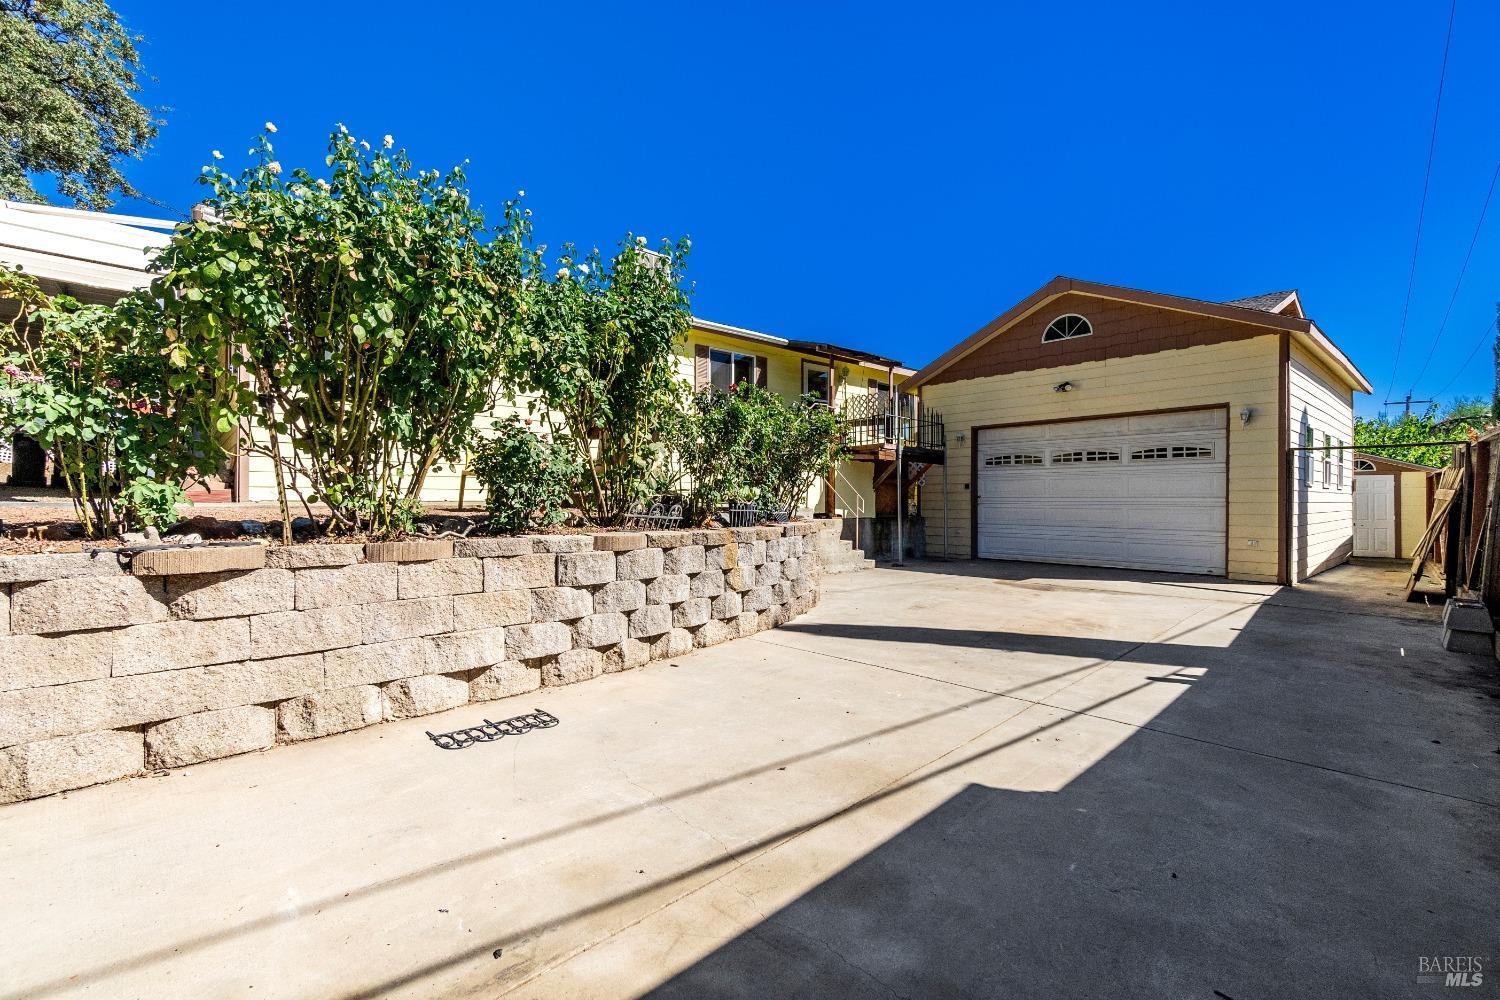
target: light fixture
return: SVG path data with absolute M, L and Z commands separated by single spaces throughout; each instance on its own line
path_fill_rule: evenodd
M 1054 392 L 1068 392 L 1070 391 L 1075 387 L 1071 381 L 1065 381 L 1052 386 Z
M 1246 406 L 1241 409 L 1239 414 L 1242 426 L 1248 425 L 1251 421 L 1254 415 L 1254 408 Z
M 966 440 L 966 432 L 959 430 L 961 431 L 956 432 L 956 443 L 961 446 L 965 444 Z

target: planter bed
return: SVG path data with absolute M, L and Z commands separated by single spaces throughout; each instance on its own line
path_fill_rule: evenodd
M 805 612 L 817 602 L 821 566 L 809 533 L 840 528 L 835 519 L 732 529 L 573 533 L 376 543 L 318 541 L 290 546 L 206 546 L 151 556 L 136 574 L 115 550 L 0 556 L 0 803 L 27 799 L 154 770 L 175 767 L 592 678 L 774 627 Z M 197 572 L 217 560 L 234 568 Z

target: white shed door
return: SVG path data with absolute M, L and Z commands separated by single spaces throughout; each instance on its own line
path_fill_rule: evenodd
M 1355 510 L 1353 555 L 1395 558 L 1395 514 L 1394 501 L 1395 475 L 1359 475 L 1354 478 L 1354 502 Z
M 982 430 L 977 432 L 977 554 L 980 558 L 1011 559 L 1223 575 L 1226 557 L 1227 442 L 1224 410 L 1216 409 Z

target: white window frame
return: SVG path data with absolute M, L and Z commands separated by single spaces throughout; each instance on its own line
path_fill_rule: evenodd
M 1089 336 L 1093 333 L 1091 322 L 1081 314 L 1067 313 L 1058 316 L 1051 320 L 1044 329 L 1041 339 L 1041 343 L 1054 343 Z M 1074 326 L 1075 332 L 1069 333 L 1065 332 L 1065 320 L 1076 320 L 1082 324 L 1082 332 L 1076 332 L 1078 328 Z M 1055 327 L 1058 327 L 1058 336 L 1049 337 Z
M 827 391 L 823 401 L 831 407 L 833 403 L 833 384 L 831 367 L 825 364 L 819 364 L 811 362 L 804 362 L 802 366 L 801 381 L 801 392 L 803 396 L 810 394 L 817 395 L 813 390 L 809 389 L 808 382 L 809 373 L 816 371 L 825 373 L 827 377 Z
M 749 382 L 754 385 L 756 378 L 756 356 L 752 354 L 746 354 L 722 348 L 713 347 L 709 348 L 709 386 L 725 391 L 728 387 L 716 386 L 713 377 L 715 363 L 728 365 L 731 378 L 730 387 L 739 383 L 734 378 L 735 368 L 740 361 L 747 361 L 749 365 Z

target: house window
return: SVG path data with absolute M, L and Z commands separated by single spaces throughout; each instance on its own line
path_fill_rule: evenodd
M 811 394 L 824 403 L 831 405 L 831 377 L 829 367 L 803 364 L 803 383 L 802 390 L 804 394 Z
M 1343 489 L 1345 476 L 1344 469 L 1344 464 L 1343 460 L 1344 456 L 1343 447 L 1344 443 L 1342 439 L 1337 439 L 1338 450 L 1335 453 L 1335 457 L 1337 473 L 1337 488 Z
M 1310 485 L 1313 473 L 1313 459 L 1314 433 L 1310 426 L 1304 425 L 1302 431 L 1302 447 L 1299 453 L 1299 464 L 1301 472 L 1301 480 L 1304 485 Z
M 1042 343 L 1047 343 L 1091 335 L 1092 331 L 1090 322 L 1079 314 L 1066 314 L 1056 318 L 1047 326 L 1042 338 Z
M 1356 459 L 1353 470 L 1357 473 L 1365 472 L 1366 473 L 1372 473 L 1376 471 L 1376 466 L 1372 461 L 1365 459 Z
M 1322 483 L 1325 489 L 1332 485 L 1331 450 L 1332 439 L 1329 434 L 1323 433 L 1322 462 Z
M 755 384 L 755 356 L 715 349 L 709 351 L 710 371 L 710 383 L 714 388 L 726 391 L 741 382 Z
M 1111 462 L 1120 462 L 1121 454 L 1118 450 L 1100 449 L 1081 449 L 1072 451 L 1054 453 L 1052 457 L 1053 464 L 1101 463 Z
M 1043 464 L 1042 455 L 1029 453 L 1009 453 L 989 456 L 984 461 L 985 466 L 1039 466 Z

